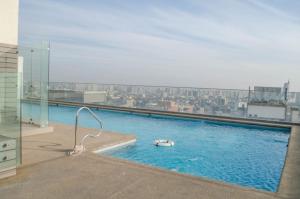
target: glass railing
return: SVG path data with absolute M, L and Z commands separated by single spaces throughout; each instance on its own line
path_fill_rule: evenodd
M 49 85 L 49 100 L 58 100 L 68 102 L 77 102 L 93 104 L 145 109 L 165 111 L 189 113 L 231 117 L 256 119 L 286 121 L 300 122 L 299 107 L 300 109 L 300 93 L 283 93 L 265 92 L 263 93 L 251 90 L 223 89 L 200 88 L 178 87 L 155 86 L 104 84 L 86 83 L 51 82 Z
M 19 80 L 18 68 L 18 64 L 17 47 L 12 45 L 4 44 L 0 44 L 0 140 L 1 144 L 0 149 L 1 153 L 0 166 L 0 171 L 3 171 L 12 169 L 21 164 L 21 145 L 20 106 L 20 97 L 18 84 Z
M 48 43 L 40 43 L 42 44 L 32 47 L 19 46 L 19 63 L 22 69 L 22 86 L 21 98 L 23 102 L 22 111 L 22 122 L 32 123 L 45 128 L 48 124 L 48 97 L 49 63 L 49 47 Z

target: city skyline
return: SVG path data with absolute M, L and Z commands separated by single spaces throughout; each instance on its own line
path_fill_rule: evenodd
M 49 99 L 70 102 L 74 102 L 132 108 L 138 108 L 165 111 L 212 115 L 249 118 L 255 117 L 258 115 L 267 113 L 265 110 L 266 107 L 279 109 L 286 113 L 278 115 L 282 120 L 291 120 L 293 108 L 300 106 L 300 93 L 292 93 L 294 92 L 285 93 L 285 88 L 263 87 L 257 87 L 253 90 L 233 90 L 193 88 L 155 87 L 131 85 L 119 85 L 87 84 L 60 82 L 49 82 Z M 38 93 L 32 92 L 32 86 L 29 95 L 33 94 L 38 96 Z M 270 118 L 273 116 L 269 115 L 264 117 Z M 258 105 L 260 108 L 256 109 Z
M 38 1 L 26 0 L 21 2 L 20 43 L 24 45 L 39 40 L 49 40 L 51 44 L 50 81 L 70 81 L 127 84 L 136 84 L 220 88 L 230 88 L 245 89 L 249 86 L 261 85 L 266 86 L 281 86 L 282 82 L 291 80 L 291 91 L 300 91 L 300 81 L 298 77 L 300 73 L 300 49 L 299 2 L 295 1 L 282 2 L 273 0 L 271 4 L 266 1 L 219 1 L 212 3 L 205 1 L 172 1 L 172 3 L 163 1 L 128 1 L 124 2 L 114 1 L 91 1 L 84 3 L 77 1 L 68 4 L 64 1 Z M 67 72 L 61 74 L 62 69 Z

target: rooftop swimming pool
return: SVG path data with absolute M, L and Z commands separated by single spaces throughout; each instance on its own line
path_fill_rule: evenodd
M 100 110 L 94 110 L 97 115 L 102 119 L 104 125 L 104 129 L 127 134 L 135 134 L 137 138 L 137 142 L 133 145 L 104 153 L 107 155 L 178 172 L 239 185 L 270 191 L 276 191 L 279 183 L 281 174 L 285 159 L 290 129 L 284 129 L 216 122 L 157 116 L 152 116 L 132 114 L 124 112 L 119 112 Z M 70 124 L 74 125 L 74 117 L 78 108 L 61 106 L 49 106 L 49 113 L 50 121 Z M 82 112 L 80 120 L 80 125 L 86 127 L 97 127 L 97 123 L 86 112 Z M 174 147 L 157 147 L 153 145 L 153 141 L 158 138 L 165 139 L 170 139 L 176 142 Z

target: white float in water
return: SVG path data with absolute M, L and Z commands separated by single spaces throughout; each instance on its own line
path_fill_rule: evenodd
M 174 146 L 175 145 L 174 141 L 170 140 L 157 139 L 159 140 L 155 140 L 154 143 L 155 146 L 162 146 L 167 147 Z

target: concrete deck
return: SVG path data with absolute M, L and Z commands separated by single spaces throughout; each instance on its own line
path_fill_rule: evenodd
M 86 198 L 144 198 L 142 199 L 159 198 L 173 199 L 180 198 L 193 199 L 197 198 L 214 199 L 224 198 L 233 199 L 259 199 L 300 198 L 295 190 L 300 187 L 296 185 L 300 180 L 299 176 L 293 177 L 294 174 L 298 175 L 299 173 L 295 167 L 290 167 L 289 164 L 296 165 L 300 165 L 295 159 L 299 159 L 299 156 L 293 156 L 299 154 L 299 146 L 300 128 L 293 129 L 285 168 L 281 185 L 278 193 L 260 191 L 208 180 L 201 178 L 180 174 L 130 162 L 92 153 L 91 152 L 94 148 L 110 146 L 113 143 L 119 143 L 135 138 L 129 135 L 122 135 L 114 133 L 104 133 L 99 140 L 90 139 L 88 145 L 88 151 L 79 156 L 71 157 L 66 157 L 64 153 L 72 148 L 73 140 L 73 127 L 55 124 L 55 129 L 53 133 L 26 137 L 23 140 L 23 149 L 24 165 L 17 172 L 17 176 L 2 180 L 0 180 L 0 193 L 1 199 L 54 198 L 52 199 L 69 198 L 77 199 Z M 80 129 L 82 134 L 92 129 Z
M 65 157 L 67 153 L 73 149 L 74 143 L 74 127 L 72 126 L 61 124 L 50 124 L 54 129 L 54 131 L 50 133 L 41 134 L 30 136 L 23 137 L 22 142 L 22 166 L 24 166 L 54 159 L 61 157 Z M 99 138 L 89 138 L 84 142 L 88 152 L 90 152 L 104 148 L 108 146 L 115 145 L 133 140 L 135 140 L 135 136 L 129 135 L 120 134 L 112 132 L 104 131 Z M 79 128 L 78 135 L 78 141 L 80 141 L 80 138 L 89 133 L 97 131 L 98 130 L 86 128 Z
M 282 173 L 281 180 L 278 192 L 278 195 L 283 198 L 294 199 L 300 199 L 300 127 L 295 125 L 292 129 L 290 137 L 289 145 L 284 168 Z
M 208 199 L 212 198 L 245 199 L 270 199 L 275 198 L 270 194 L 262 193 L 200 180 L 192 177 L 188 177 L 170 172 L 163 172 L 157 169 L 153 169 L 110 158 L 102 157 L 98 157 L 93 154 L 87 154 L 81 156 L 64 158 L 60 158 L 20 169 L 16 177 L 0 182 L 0 187 L 1 199 L 30 199 L 34 198 L 61 199 L 69 198 L 76 199 L 100 198 L 107 199 L 123 199 L 127 198 L 146 199 L 154 198 L 179 199 L 185 198 L 188 199 L 203 198 Z
M 46 133 L 50 133 L 53 132 L 54 129 L 53 126 L 44 127 L 42 128 L 37 125 L 25 123 L 22 123 L 22 135 L 23 137 L 28 136 L 37 135 Z

